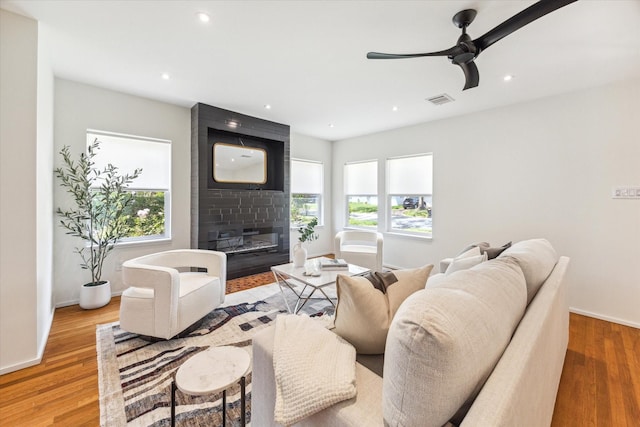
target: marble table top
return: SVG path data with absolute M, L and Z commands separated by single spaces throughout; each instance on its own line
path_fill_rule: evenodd
M 176 374 L 176 385 L 183 392 L 193 395 L 203 395 L 218 392 L 227 388 L 236 382 L 248 372 L 250 365 L 250 357 L 247 351 L 240 348 L 229 346 L 219 346 L 203 351 L 188 359 L 178 370 Z

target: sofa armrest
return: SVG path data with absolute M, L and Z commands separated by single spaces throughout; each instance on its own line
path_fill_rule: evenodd
M 489 426 L 496 427 L 520 426 L 525 419 L 528 426 L 549 426 L 552 419 L 556 397 L 568 344 L 569 326 L 569 314 L 567 298 L 567 285 L 565 277 L 570 258 L 563 256 L 559 260 L 554 269 L 530 304 L 509 345 L 462 422 L 461 427 Z
M 383 426 L 382 409 L 382 378 L 358 363 L 356 367 L 356 375 L 357 397 L 336 404 L 301 421 L 295 426 L 336 426 Z M 265 329 L 254 336 L 252 345 L 253 353 L 252 392 L 252 425 L 271 427 L 279 426 L 274 420 L 275 396 L 276 390 L 273 366 L 273 344 L 276 328 L 272 326 Z

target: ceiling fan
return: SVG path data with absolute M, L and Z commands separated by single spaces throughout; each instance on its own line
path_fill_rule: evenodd
M 479 74 L 478 69 L 474 61 L 480 53 L 498 41 L 526 25 L 543 16 L 578 0 L 540 0 L 497 26 L 478 38 L 472 40 L 465 30 L 473 21 L 476 15 L 476 10 L 472 9 L 462 10 L 454 15 L 452 21 L 457 27 L 462 29 L 462 33 L 458 40 L 456 45 L 446 50 L 426 53 L 406 54 L 396 54 L 373 52 L 367 53 L 367 59 L 391 59 L 410 58 L 430 56 L 447 56 L 453 64 L 458 65 L 462 70 L 465 76 L 465 83 L 464 90 L 478 86 L 479 82 Z

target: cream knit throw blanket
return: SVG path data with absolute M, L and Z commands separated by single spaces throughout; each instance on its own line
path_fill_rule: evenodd
M 276 386 L 276 398 L 274 414 L 275 421 L 285 426 L 289 426 L 336 403 L 356 396 L 355 371 L 355 362 L 356 352 L 353 346 L 337 335 L 325 328 L 322 323 L 306 316 L 292 315 L 281 315 L 276 318 L 273 360 Z

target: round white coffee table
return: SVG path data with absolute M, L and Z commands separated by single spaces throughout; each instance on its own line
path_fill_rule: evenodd
M 229 346 L 221 346 L 208 349 L 197 354 L 186 361 L 177 371 L 171 390 L 171 425 L 175 427 L 175 395 L 176 389 L 191 395 L 205 395 L 223 391 L 222 414 L 222 425 L 226 426 L 226 389 L 240 380 L 241 390 L 241 417 L 242 425 L 245 426 L 245 376 L 250 367 L 250 356 L 246 351 L 240 348 Z

